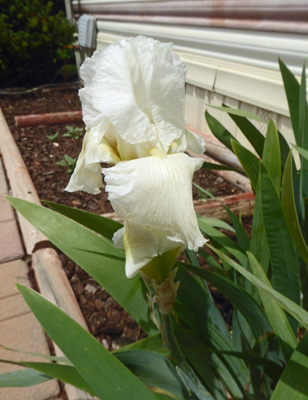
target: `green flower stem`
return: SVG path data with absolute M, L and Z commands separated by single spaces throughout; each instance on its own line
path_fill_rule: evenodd
M 169 276 L 164 280 L 158 282 L 152 275 L 153 270 L 151 270 L 151 274 L 146 274 L 147 271 L 143 269 L 141 275 L 148 289 L 148 296 L 151 308 L 151 317 L 153 321 L 159 329 L 162 335 L 162 339 L 165 345 L 170 352 L 170 356 L 175 365 L 177 373 L 187 390 L 191 399 L 206 400 L 213 400 L 212 396 L 204 386 L 187 360 L 179 345 L 174 333 L 173 324 L 172 311 L 177 292 L 180 282 L 174 282 L 177 270 L 177 268 L 169 272 Z
M 172 316 L 171 312 L 167 314 L 162 314 L 160 315 L 161 325 L 161 331 L 163 342 L 170 352 L 171 355 L 174 360 L 177 364 L 180 364 L 185 358 L 180 348 L 174 333 L 173 326 Z

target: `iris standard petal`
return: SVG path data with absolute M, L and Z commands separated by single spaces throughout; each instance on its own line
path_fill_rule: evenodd
M 184 134 L 184 87 L 186 70 L 184 64 L 172 51 L 172 43 L 161 43 L 152 39 L 140 36 L 138 37 L 119 41 L 101 51 L 95 52 L 91 61 L 86 61 L 80 70 L 85 81 L 85 88 L 80 90 L 84 120 L 87 126 L 92 127 L 99 123 L 100 118 L 106 118 L 114 127 L 118 135 L 126 142 L 134 144 L 157 141 L 167 153 L 170 143 Z
M 183 153 L 169 155 L 159 156 L 152 156 L 130 161 L 121 162 L 110 168 L 103 170 L 107 184 L 106 189 L 109 193 L 109 198 L 117 215 L 126 220 L 132 220 L 151 228 L 163 231 L 170 232 L 170 237 L 185 242 L 189 249 L 196 250 L 206 242 L 199 230 L 193 206 L 192 195 L 192 178 L 194 171 L 200 168 L 203 161 L 200 159 L 192 158 Z

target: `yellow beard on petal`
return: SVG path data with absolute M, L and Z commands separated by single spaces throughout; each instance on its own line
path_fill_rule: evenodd
M 163 158 L 167 157 L 167 155 L 164 151 L 157 147 L 155 147 L 149 150 L 149 154 L 152 156 L 154 156 L 158 157 Z

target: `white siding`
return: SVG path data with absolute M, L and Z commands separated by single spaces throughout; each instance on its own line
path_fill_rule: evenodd
M 252 111 L 267 120 L 272 117 L 288 141 L 293 144 L 294 140 L 288 116 L 288 109 L 278 64 L 279 56 L 299 78 L 301 67 L 308 56 L 308 38 L 305 33 L 308 29 L 306 18 L 308 0 L 261 0 L 257 2 L 250 0 L 239 0 L 218 2 L 208 0 L 191 2 L 185 1 L 139 1 L 140 7 L 134 2 L 113 0 L 82 0 L 73 2 L 78 14 L 78 9 L 93 12 L 97 20 L 98 33 L 97 38 L 97 48 L 102 48 L 119 39 L 141 34 L 155 38 L 161 41 L 173 41 L 174 49 L 187 66 L 186 106 L 185 111 L 188 124 L 202 131 L 209 132 L 204 116 L 206 104 L 219 105 L 225 103 L 232 107 Z M 211 113 L 223 123 L 247 148 L 251 148 L 242 134 L 227 115 L 211 108 Z M 219 19 L 213 17 L 213 21 L 208 25 L 200 26 L 197 4 L 205 17 L 212 18 L 211 12 L 216 13 L 225 12 L 229 22 L 220 26 Z M 191 4 L 196 10 L 186 19 L 182 11 Z M 265 124 L 255 123 L 264 135 L 267 129 Z M 234 18 L 243 29 L 235 29 L 230 22 Z M 239 8 L 239 17 L 235 16 L 232 4 Z M 247 26 L 248 13 L 252 24 Z M 179 25 L 178 18 L 182 18 L 184 25 Z M 271 25 L 269 17 L 276 28 L 271 30 Z M 260 20 L 255 19 L 255 15 L 259 15 Z

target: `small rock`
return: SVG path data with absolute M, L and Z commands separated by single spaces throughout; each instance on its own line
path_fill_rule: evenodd
M 103 346 L 104 346 L 106 350 L 109 350 L 109 346 L 106 339 L 105 338 L 101 340 L 103 341 L 101 341 Z
M 93 284 L 89 283 L 87 283 L 86 287 L 85 285 L 85 289 L 88 293 L 92 294 L 95 294 L 97 290 L 97 289 Z
M 98 311 L 102 310 L 104 308 L 103 303 L 101 299 L 96 299 L 95 302 L 95 306 Z
M 83 305 L 87 303 L 87 298 L 83 295 L 81 295 L 80 298 L 80 303 Z
M 113 318 L 111 319 L 117 322 L 120 321 L 121 317 L 121 315 L 119 311 L 115 309 L 112 309 L 110 313 L 110 317 Z
M 75 283 L 74 284 L 73 282 L 72 287 L 75 293 L 76 292 L 78 294 L 80 294 L 84 292 L 84 288 L 81 282 L 77 282 Z
M 112 297 L 108 297 L 107 300 L 106 300 L 109 306 L 109 307 L 113 305 L 115 302 L 115 301 Z
M 112 350 L 116 350 L 129 344 L 129 341 L 126 339 L 119 337 L 121 338 L 117 338 L 113 340 L 111 347 Z
M 70 281 L 72 284 L 78 282 L 80 282 L 80 279 L 78 275 L 76 274 L 74 274 L 70 280 Z
M 220 184 L 224 182 L 224 179 L 221 177 L 217 177 L 217 180 L 216 178 L 215 183 Z

